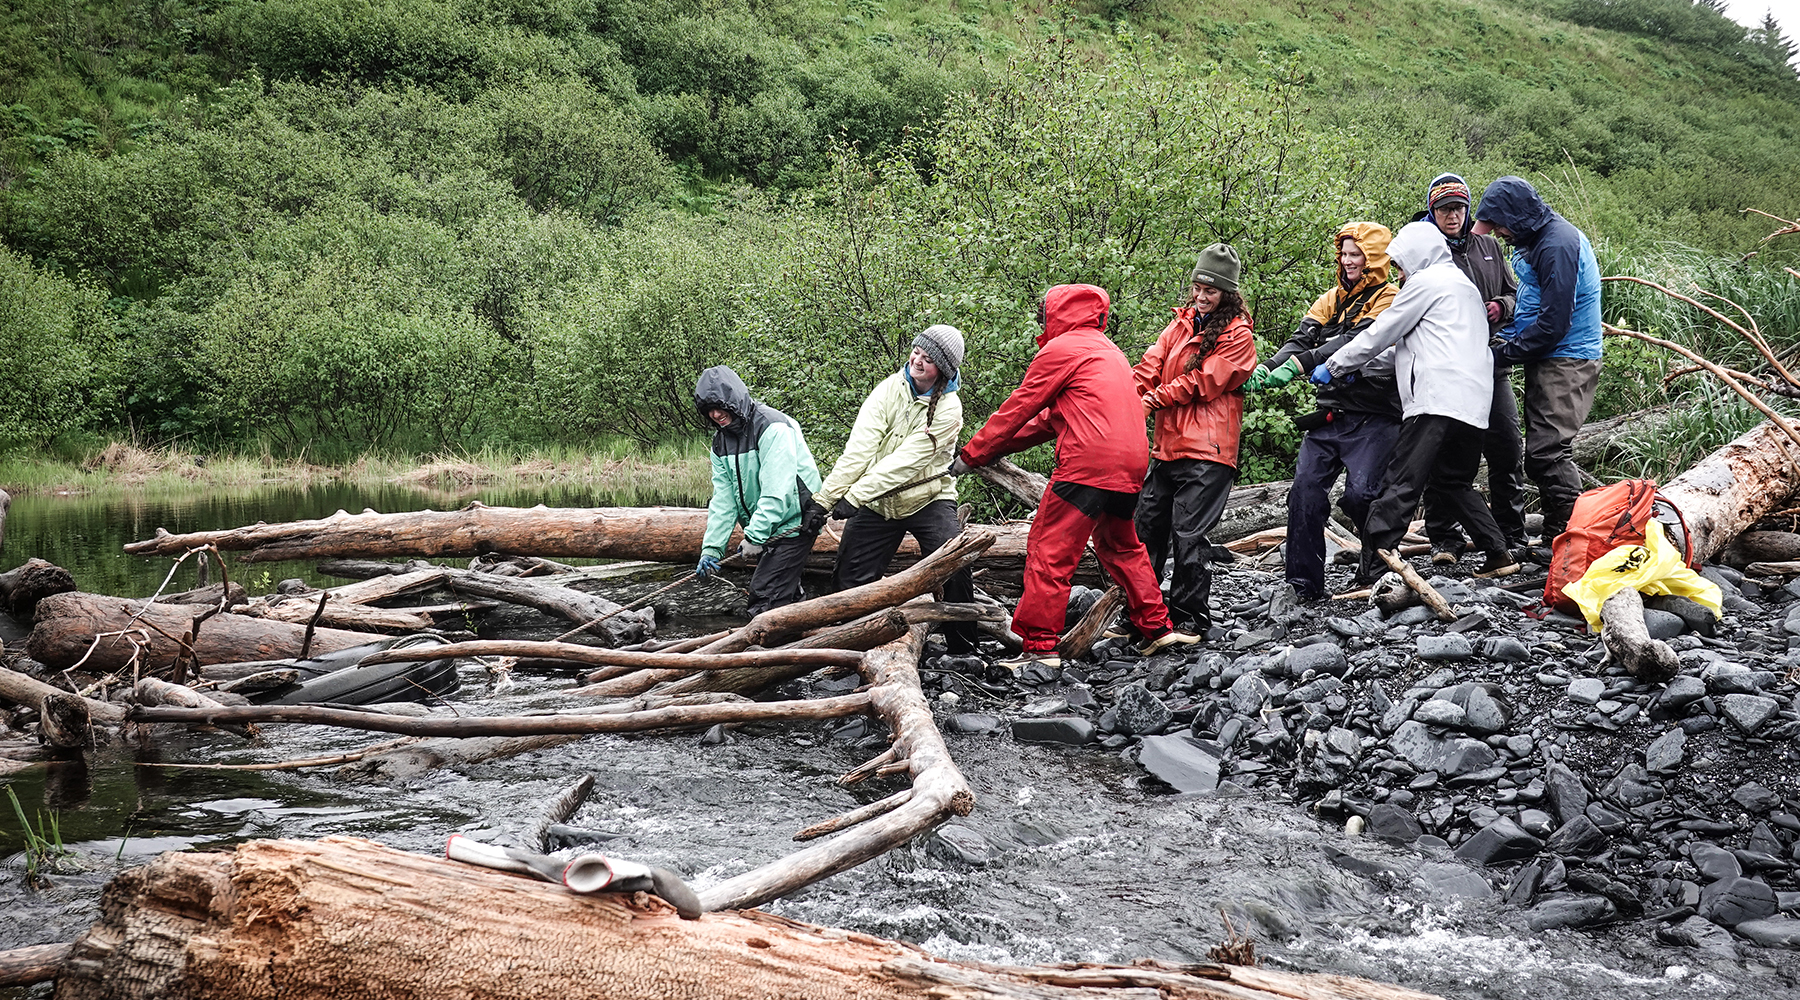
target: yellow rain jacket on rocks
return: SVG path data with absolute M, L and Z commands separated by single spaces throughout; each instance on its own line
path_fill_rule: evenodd
M 879 383 L 862 404 L 845 448 L 814 500 L 829 511 L 843 497 L 859 508 L 868 508 L 890 521 L 908 517 L 938 499 L 956 500 L 957 491 L 954 478 L 935 480 L 878 500 L 871 499 L 897 487 L 947 469 L 955 455 L 963 420 L 955 380 L 939 397 L 928 427 L 931 396 L 916 394 L 904 368 Z

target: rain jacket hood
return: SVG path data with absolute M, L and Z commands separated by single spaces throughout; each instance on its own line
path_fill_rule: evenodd
M 1420 221 L 1404 226 L 1391 247 L 1396 262 L 1406 271 L 1406 282 L 1389 306 L 1374 322 L 1325 361 L 1334 382 L 1392 349 L 1394 371 L 1405 418 L 1440 414 L 1484 430 L 1488 425 L 1493 389 L 1493 359 L 1488 346 L 1486 309 L 1474 284 L 1455 265 L 1440 232 L 1433 223 Z
M 1391 232 L 1387 227 L 1371 222 L 1351 222 L 1341 227 L 1334 236 L 1332 242 L 1333 259 L 1341 248 L 1341 242 L 1346 237 L 1352 238 L 1366 258 L 1364 272 L 1355 283 L 1345 288 L 1346 295 L 1352 296 L 1370 286 L 1389 280 L 1389 245 L 1392 238 Z M 1339 284 L 1343 286 L 1343 274 L 1340 266 L 1338 274 Z
M 1044 304 L 1044 329 L 1037 339 L 1040 348 L 1057 337 L 1072 330 L 1089 329 L 1104 332 L 1107 324 L 1110 301 L 1108 293 L 1099 287 L 1085 284 L 1057 285 L 1046 293 Z
M 741 379 L 728 366 L 716 366 L 702 371 L 695 389 L 696 406 L 701 412 L 722 407 L 737 417 L 728 426 L 715 428 L 711 459 L 713 491 L 702 549 L 704 555 L 722 556 L 736 525 L 743 525 L 745 538 L 759 545 L 797 530 L 805 502 L 820 489 L 821 481 L 816 465 L 797 423 L 791 417 L 753 399 Z
M 1555 214 L 1529 182 L 1520 177 L 1508 175 L 1500 177 L 1488 185 L 1482 195 L 1478 210 L 1473 214 L 1477 220 L 1503 227 L 1513 233 L 1515 246 L 1527 247 L 1535 243 L 1540 233 L 1551 221 Z
M 1407 224 L 1388 246 L 1388 255 L 1403 273 L 1410 276 L 1438 264 L 1453 263 L 1450 249 L 1435 224 L 1424 222 Z

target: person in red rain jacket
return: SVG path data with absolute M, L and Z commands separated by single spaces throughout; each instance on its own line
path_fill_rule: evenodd
M 1212 545 L 1207 536 L 1220 519 L 1236 477 L 1244 398 L 1241 388 L 1258 364 L 1252 324 L 1238 291 L 1241 266 L 1235 249 L 1220 242 L 1203 250 L 1191 275 L 1187 300 L 1134 370 L 1137 389 L 1154 420 L 1153 461 L 1136 514 L 1136 528 L 1159 578 L 1168 557 L 1174 557 L 1167 604 L 1178 629 L 1204 635 L 1212 624 L 1209 604 L 1212 580 L 1208 559 Z
M 1106 291 L 1090 284 L 1051 287 L 1043 299 L 1044 329 L 1022 383 L 963 448 L 950 470 L 957 475 L 1054 438 L 1057 442 L 1055 467 L 1028 536 L 1023 595 L 1013 616 L 1013 627 L 1023 640 L 1023 656 L 1003 664 L 1016 671 L 1033 662 L 1060 668 L 1055 649 L 1065 617 L 1072 578 L 1090 538 L 1101 566 L 1125 591 L 1130 619 L 1144 639 L 1144 655 L 1174 644 L 1198 642 L 1198 637 L 1174 630 L 1144 545 L 1138 538 L 1132 518 L 1149 463 L 1143 408 L 1128 360 L 1104 333 L 1110 303 Z

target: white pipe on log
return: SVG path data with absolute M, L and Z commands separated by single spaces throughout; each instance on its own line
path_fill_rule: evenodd
M 668 904 L 646 894 L 575 895 L 562 887 L 341 836 L 315 842 L 252 840 L 227 853 L 171 853 L 119 875 L 104 891 L 98 921 L 75 943 L 58 976 L 57 1000 L 370 1000 L 395 997 L 503 1000 L 556 997 L 620 1000 L 807 998 L 811 1000 L 912 1000 L 927 996 L 997 1000 L 1138 1000 L 1145 997 L 1218 1000 L 1437 1000 L 1427 994 L 1359 979 L 1220 964 L 1014 967 L 941 961 L 913 946 L 755 912 L 709 914 L 697 921 L 682 921 Z

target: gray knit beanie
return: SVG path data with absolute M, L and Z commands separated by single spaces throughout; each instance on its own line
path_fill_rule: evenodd
M 948 380 L 955 380 L 959 377 L 960 367 L 964 357 L 964 339 L 959 329 L 945 324 L 934 324 L 916 336 L 912 346 L 921 350 L 928 355 L 944 377 Z
M 1190 277 L 1190 284 L 1202 283 L 1227 291 L 1236 292 L 1241 271 L 1241 264 L 1237 253 L 1229 244 L 1215 243 L 1204 249 L 1200 254 Z

